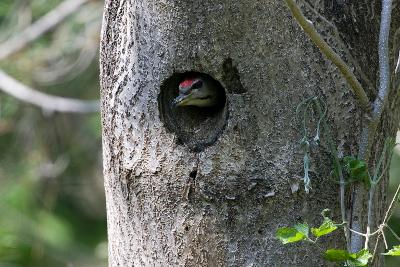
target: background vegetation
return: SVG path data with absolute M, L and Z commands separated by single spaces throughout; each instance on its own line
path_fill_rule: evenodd
M 106 220 L 102 173 L 100 117 L 99 113 L 85 114 L 59 113 L 46 110 L 22 102 L 1 92 L 0 94 L 0 266 L 107 266 Z M 0 61 L 0 69 L 26 85 L 49 94 L 79 99 L 99 99 L 98 68 L 98 49 L 103 1 L 89 1 L 51 31 L 30 44 L 22 51 Z M 60 4 L 62 0 L 0 0 L 0 44 L 16 35 Z
M 71 114 L 54 112 L 22 102 L 6 94 L 0 93 L 0 266 L 107 266 L 106 219 L 102 174 L 100 117 L 98 113 Z M 24 84 L 48 94 L 79 99 L 95 99 L 99 98 L 98 67 L 98 47 L 103 1 L 92 0 L 85 3 L 75 12 L 56 27 L 33 42 L 20 51 L 0 61 L 0 69 Z M 37 21 L 60 4 L 63 0 L 0 0 L 0 45 Z M 392 162 L 390 188 L 391 195 L 400 181 L 400 150 L 396 150 Z M 400 234 L 400 214 L 398 211 L 389 224 Z M 396 258 L 389 258 L 387 266 L 399 266 L 400 262 L 395 262 Z

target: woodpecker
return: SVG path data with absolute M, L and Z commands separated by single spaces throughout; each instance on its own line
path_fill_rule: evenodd
M 223 89 L 219 88 L 216 82 L 207 77 L 199 76 L 186 77 L 179 85 L 179 95 L 174 99 L 172 103 L 172 107 L 193 106 L 204 108 L 210 108 L 217 107 L 222 104 L 224 100 L 223 95 Z

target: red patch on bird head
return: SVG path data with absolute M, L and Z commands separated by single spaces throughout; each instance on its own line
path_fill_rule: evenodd
M 181 87 L 188 87 L 192 85 L 194 83 L 195 79 L 191 78 L 188 78 L 184 80 L 178 85 Z

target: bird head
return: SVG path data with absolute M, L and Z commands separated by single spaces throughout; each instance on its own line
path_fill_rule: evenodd
M 179 85 L 179 95 L 173 100 L 172 105 L 174 107 L 190 106 L 205 107 L 211 107 L 217 105 L 217 92 L 211 83 L 210 83 L 205 79 L 201 77 L 186 77 Z

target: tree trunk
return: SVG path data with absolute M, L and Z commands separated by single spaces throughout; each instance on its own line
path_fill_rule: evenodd
M 293 19 L 283 1 L 227 0 L 182 1 L 176 0 L 117 1 L 107 0 L 102 31 L 101 68 L 104 169 L 107 204 L 110 266 L 322 266 L 326 264 L 312 245 L 307 244 L 283 246 L 275 237 L 276 228 L 302 222 L 315 226 L 322 222 L 321 211 L 330 207 L 334 220 L 340 223 L 339 184 L 330 178 L 332 167 L 330 152 L 322 135 L 322 144 L 311 149 L 311 191 L 306 194 L 301 180 L 303 176 L 303 156 L 299 143 L 304 131 L 296 116 L 296 106 L 305 99 L 314 95 L 326 103 L 328 111 L 327 119 L 340 155 L 356 155 L 363 114 L 346 83 L 334 66 L 324 58 Z M 372 99 L 376 96 L 377 62 L 377 43 L 380 7 L 379 1 L 337 1 L 315 4 L 313 11 L 309 5 L 301 6 L 305 13 L 332 47 L 348 62 Z M 194 108 L 172 109 L 169 104 L 177 93 L 178 83 L 189 72 L 205 73 L 219 82 L 226 90 L 226 105 L 221 111 L 208 113 Z M 385 137 L 394 136 L 397 116 L 384 116 L 377 137 L 377 150 Z M 322 239 L 321 247 L 345 249 L 342 230 Z M 375 207 L 382 210 L 385 203 L 385 190 L 381 189 Z M 390 103 L 387 108 L 393 115 L 398 106 Z M 336 26 L 340 35 L 327 22 Z

